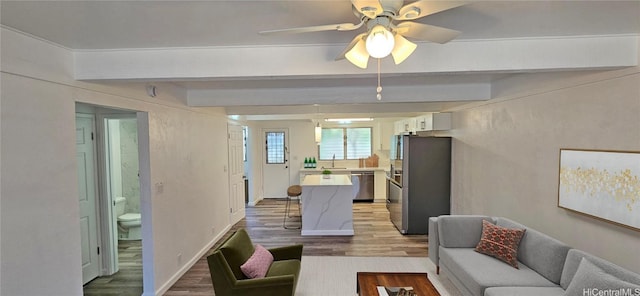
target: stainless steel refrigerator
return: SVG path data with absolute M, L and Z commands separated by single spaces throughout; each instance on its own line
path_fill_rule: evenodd
M 412 135 L 398 135 L 391 138 L 391 167 L 387 179 L 387 207 L 390 213 L 391 221 L 402 234 L 428 234 L 428 217 L 450 214 L 451 137 L 423 137 Z

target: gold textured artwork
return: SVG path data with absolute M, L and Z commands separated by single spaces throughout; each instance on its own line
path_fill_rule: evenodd
M 560 158 L 559 187 L 558 203 L 559 207 L 578 212 L 634 229 L 640 230 L 640 152 L 605 151 L 560 149 Z

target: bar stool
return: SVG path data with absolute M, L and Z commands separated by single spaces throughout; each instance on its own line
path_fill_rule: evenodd
M 290 215 L 292 198 L 296 199 L 298 207 L 299 216 L 301 219 L 300 198 L 302 191 L 301 186 L 297 185 L 293 185 L 287 188 L 287 196 L 283 221 L 283 227 L 286 229 L 301 229 L 301 221 L 300 226 L 294 227 L 288 227 L 286 224 L 287 218 L 294 217 Z

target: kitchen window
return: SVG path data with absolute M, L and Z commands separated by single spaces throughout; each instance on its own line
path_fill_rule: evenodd
M 319 147 L 319 160 L 332 160 L 335 154 L 335 159 L 344 160 L 353 160 L 361 158 L 366 158 L 372 155 L 372 128 L 368 127 L 361 128 L 322 128 L 322 138 Z

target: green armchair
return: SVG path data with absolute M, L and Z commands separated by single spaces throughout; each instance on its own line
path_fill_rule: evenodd
M 301 266 L 302 245 L 295 245 L 269 249 L 274 258 L 265 278 L 248 279 L 239 267 L 250 258 L 254 251 L 254 246 L 245 229 L 239 229 L 233 234 L 207 258 L 214 289 L 216 296 L 247 295 L 274 296 L 294 295 Z

